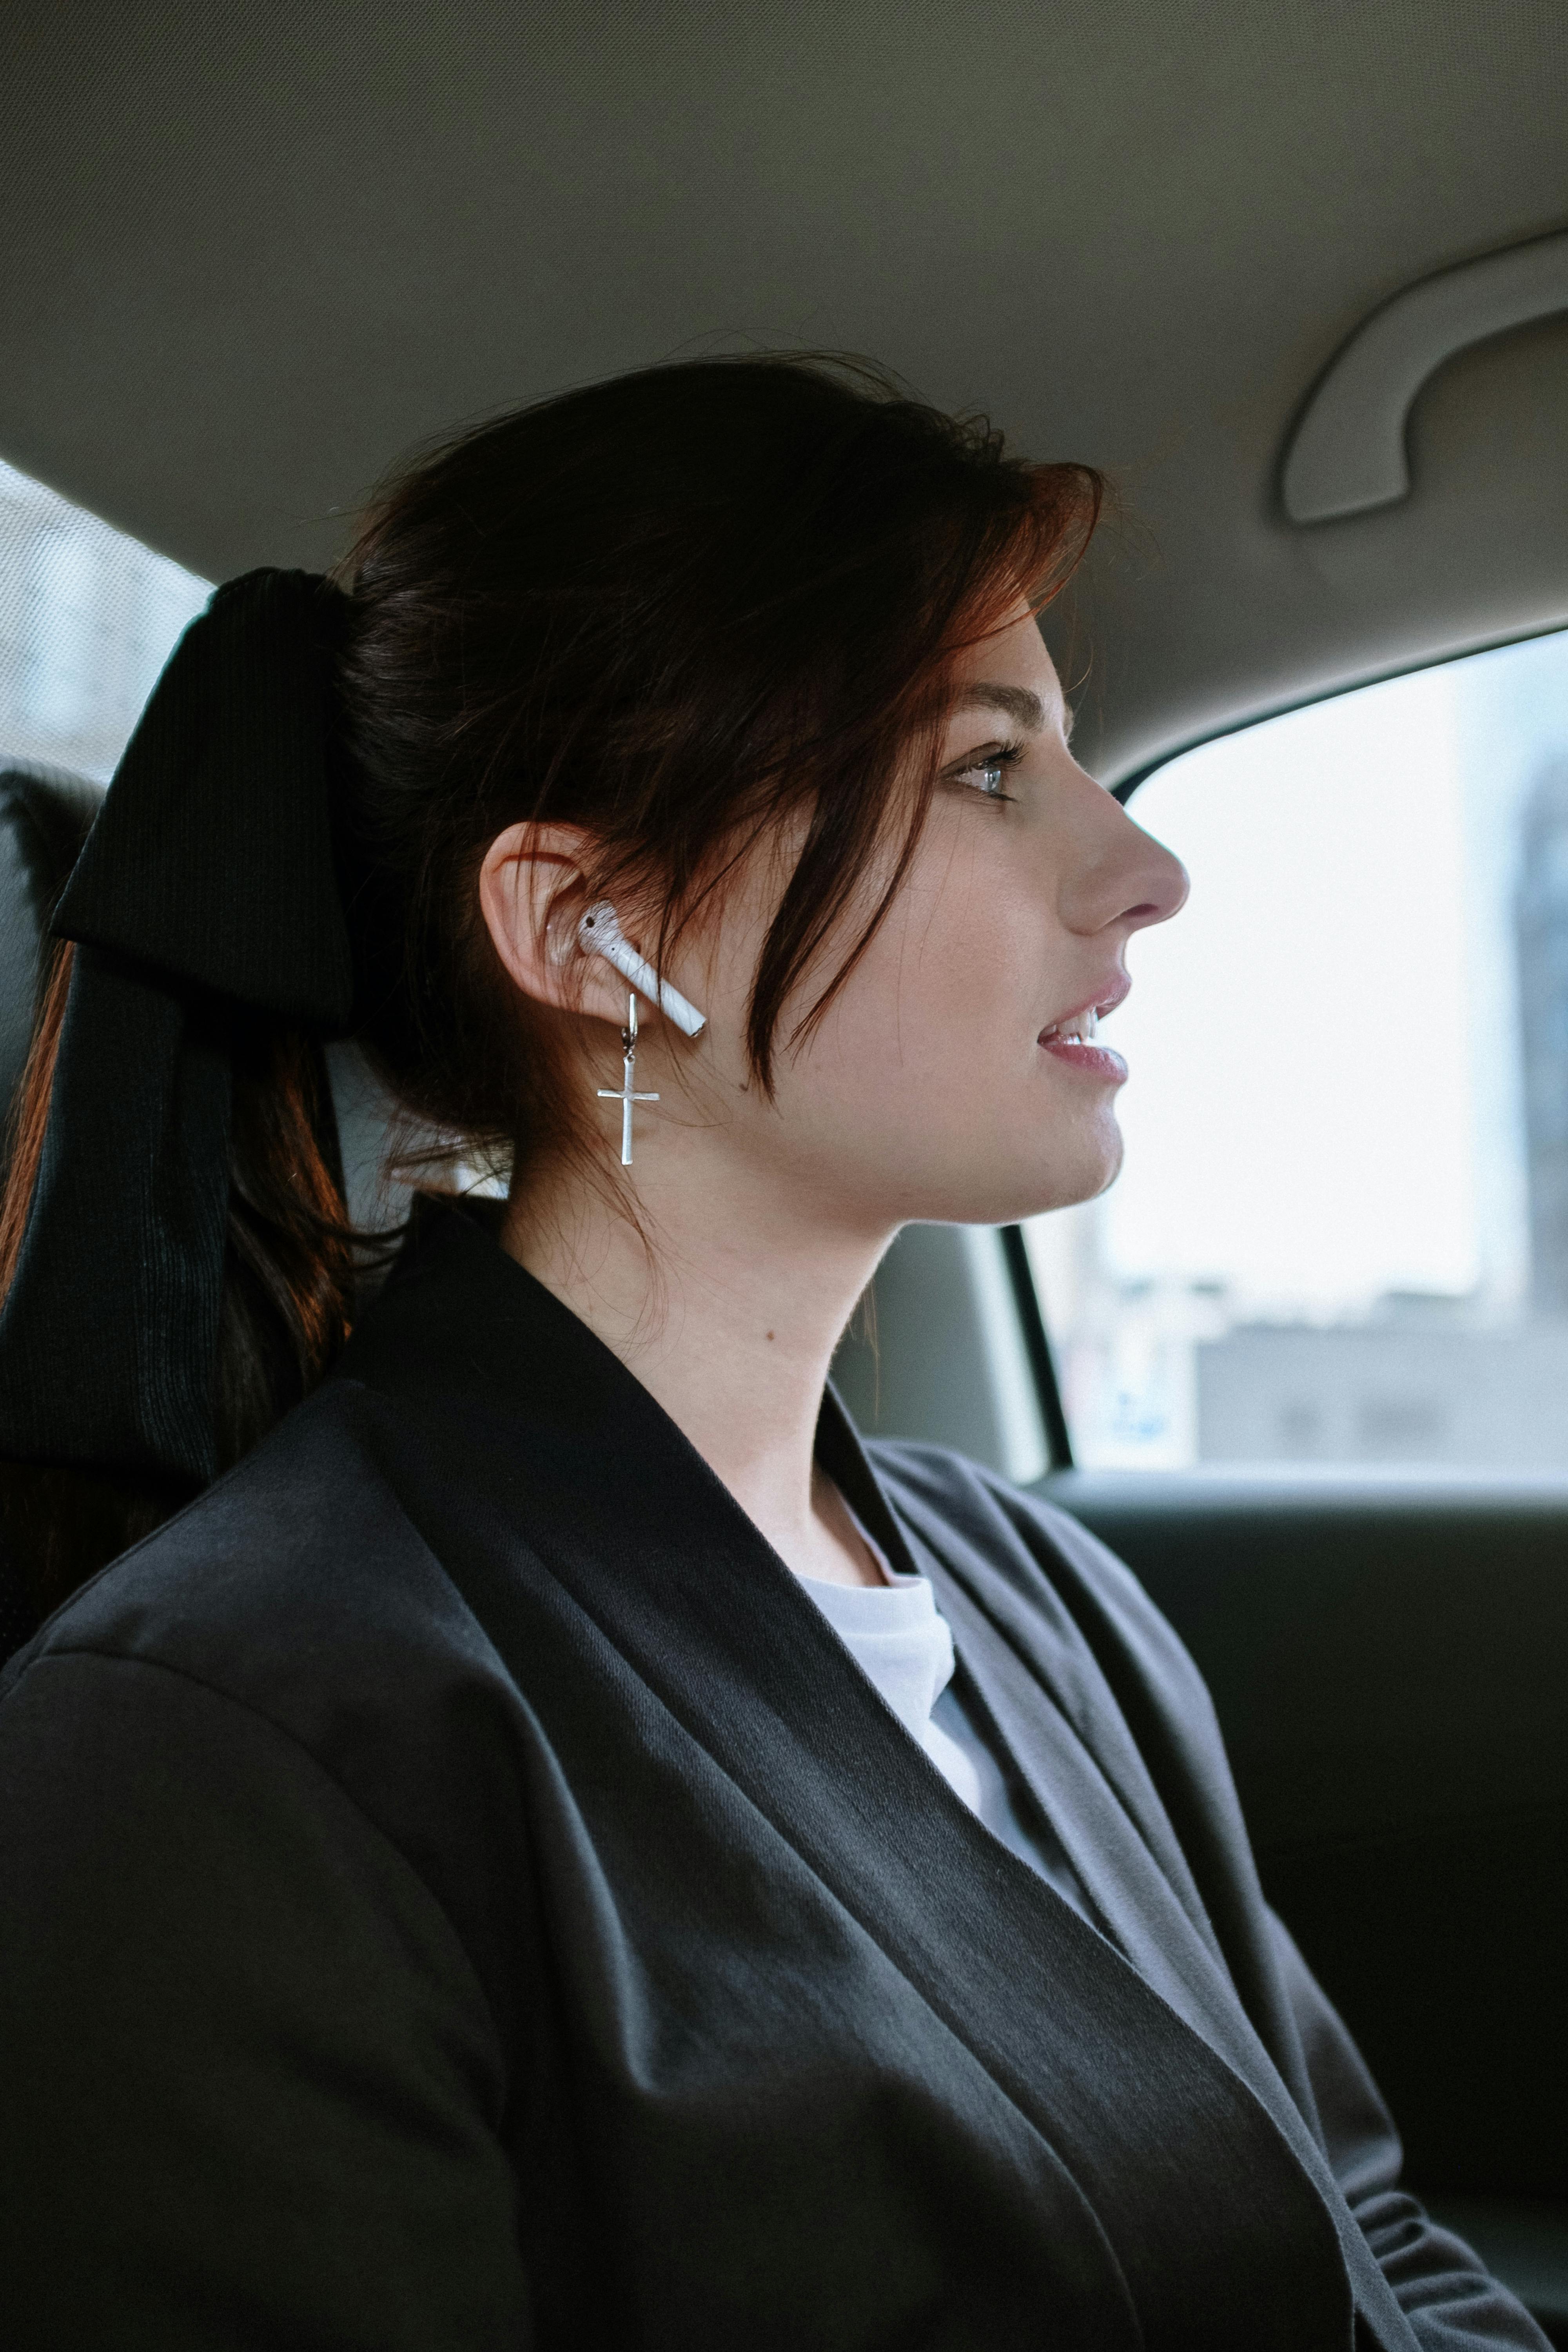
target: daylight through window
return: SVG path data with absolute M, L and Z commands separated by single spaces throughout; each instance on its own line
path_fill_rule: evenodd
M 0 759 L 52 766 L 100 782 L 110 777 L 153 683 L 184 628 L 204 606 L 212 590 L 206 583 L 0 461 Z
M 1162 769 L 1135 796 L 1131 813 L 1188 864 L 1193 898 L 1175 922 L 1132 942 L 1133 992 L 1107 1032 L 1129 1058 L 1123 1173 L 1100 1202 L 1033 1222 L 1026 1234 L 1060 1366 L 1077 1456 L 1088 1465 L 1173 1466 L 1212 1459 L 1568 1468 L 1568 633 L 1468 658 L 1333 699 L 1205 746 Z

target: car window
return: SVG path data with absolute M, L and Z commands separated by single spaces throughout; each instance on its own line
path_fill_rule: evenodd
M 1193 898 L 1179 919 L 1132 942 L 1133 992 L 1108 1029 L 1129 1060 L 1123 1173 L 1100 1202 L 1034 1221 L 1025 1234 L 1055 1349 L 1077 1458 L 1091 1467 L 1275 1461 L 1568 1469 L 1568 632 L 1446 664 L 1328 700 L 1220 740 L 1170 761 L 1136 793 L 1131 813 L 1187 862 Z
M 0 758 L 47 764 L 100 782 L 111 773 L 153 684 L 184 626 L 204 607 L 211 584 L 0 461 Z

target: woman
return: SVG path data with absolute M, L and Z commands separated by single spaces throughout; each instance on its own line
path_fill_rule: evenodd
M 14 1509 L 83 1560 L 90 1504 L 160 1528 L 63 1608 L 12 1667 L 4 1695 L 6 2298 L 26 2345 L 478 2347 L 1446 2347 L 1542 2341 L 1524 2314 L 1397 2189 L 1398 2144 L 1355 2052 L 1260 1896 L 1206 1696 L 1178 1643 L 1127 1574 L 1070 1520 L 941 1451 L 859 1444 L 825 1385 L 832 1349 L 892 1234 L 911 1218 L 1000 1223 L 1092 1195 L 1116 1172 L 1119 1058 L 1096 1042 L 1133 931 L 1177 911 L 1184 876 L 1071 761 L 1061 690 L 1035 621 L 1093 527 L 1100 485 L 1084 468 L 1032 466 L 844 365 L 745 360 L 657 369 L 493 423 L 415 467 L 376 508 L 340 588 L 268 572 L 223 590 L 166 672 L 58 912 L 65 938 L 24 1104 L 1 1346 Z M 318 1039 L 352 1027 L 422 1129 L 512 1171 L 505 1208 L 429 1197 L 381 1295 L 355 1318 Z

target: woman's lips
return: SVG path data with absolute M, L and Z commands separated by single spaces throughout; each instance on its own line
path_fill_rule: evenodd
M 1120 1085 L 1125 1082 L 1129 1074 L 1127 1063 L 1118 1052 L 1097 1044 L 1086 1044 L 1047 1033 L 1039 1041 L 1045 1050 L 1059 1062 L 1103 1082 Z
M 1067 1016 L 1040 1033 L 1037 1043 L 1056 1058 L 1102 1081 L 1121 1085 L 1128 1076 L 1127 1065 L 1120 1054 L 1098 1044 L 1100 1007 L 1091 1005 L 1079 1013 Z

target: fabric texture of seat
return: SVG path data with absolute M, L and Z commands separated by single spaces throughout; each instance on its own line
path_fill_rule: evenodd
M 104 795 L 100 786 L 62 771 L 12 762 L 0 769 L 0 1096 L 5 1113 L 0 1174 L 9 1162 L 11 1118 L 29 1046 L 37 1003 L 42 944 L 57 901 Z M 0 1658 L 7 1654 L 34 1631 L 35 1615 L 13 1560 L 0 1545 Z
M 36 1007 L 41 942 L 56 904 L 103 796 L 101 787 L 63 772 L 11 763 L 0 769 L 0 1092 L 9 1111 L 26 1060 Z

